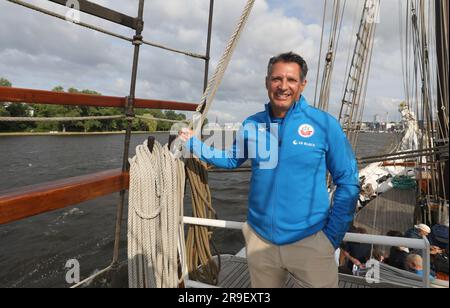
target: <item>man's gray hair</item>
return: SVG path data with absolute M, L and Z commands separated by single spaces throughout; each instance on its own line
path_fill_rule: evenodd
M 283 53 L 277 56 L 273 57 L 269 60 L 268 67 L 267 77 L 270 77 L 272 73 L 273 65 L 279 62 L 290 63 L 295 63 L 299 64 L 301 71 L 300 79 L 303 81 L 305 80 L 308 72 L 308 67 L 306 61 L 299 55 L 295 53 L 291 52 L 286 52 L 288 53 Z

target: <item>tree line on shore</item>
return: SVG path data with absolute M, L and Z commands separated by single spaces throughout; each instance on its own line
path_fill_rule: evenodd
M 46 118 L 55 117 L 77 117 L 100 116 L 108 116 L 123 115 L 123 108 L 102 107 L 72 106 L 33 104 L 0 102 L 0 117 L 42 117 Z M 119 131 L 126 130 L 126 119 L 114 119 L 112 120 L 91 120 L 64 122 L 0 122 L 0 132 L 49 132 L 54 131 L 63 132 L 96 132 Z M 173 123 L 154 120 L 140 119 L 135 118 L 132 122 L 132 131 L 169 131 Z M 165 119 L 180 121 L 186 120 L 186 115 L 169 110 L 143 109 L 136 108 L 135 111 L 136 115 L 145 116 L 150 118 Z M 102 95 L 94 90 L 79 90 L 75 88 L 70 88 L 65 92 L 72 93 L 76 93 L 96 95 Z M 5 87 L 11 87 L 12 85 L 10 81 L 4 78 L 0 78 L 0 86 Z M 59 93 L 65 91 L 63 87 L 57 86 L 51 90 Z

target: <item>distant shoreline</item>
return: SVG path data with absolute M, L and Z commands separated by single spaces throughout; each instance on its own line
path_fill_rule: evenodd
M 95 135 L 124 135 L 126 131 L 115 131 L 111 132 L 60 132 L 56 133 L 44 132 L 28 132 L 6 133 L 0 133 L 0 137 L 12 137 L 35 136 L 72 136 Z M 151 132 L 139 131 L 135 131 L 131 133 L 134 134 L 146 134 L 150 135 L 156 133 L 170 133 L 167 131 L 159 131 Z

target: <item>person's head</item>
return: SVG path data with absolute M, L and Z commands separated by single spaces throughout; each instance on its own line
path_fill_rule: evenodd
M 395 230 L 390 230 L 392 231 L 388 231 L 386 235 L 392 237 L 402 237 L 404 236 L 402 232 Z
M 357 227 L 357 229 L 356 233 L 363 234 L 367 234 L 367 230 L 365 228 L 361 227 Z
M 353 224 L 349 227 L 348 232 L 351 233 L 357 233 L 357 229 L 359 229 L 354 225 Z
M 425 224 L 418 224 L 420 225 L 415 225 L 415 228 L 420 235 L 425 237 L 429 235 L 431 232 L 431 231 L 430 227 Z
M 306 78 L 308 70 L 308 67 L 304 59 L 299 55 L 292 52 L 287 52 L 274 57 L 269 60 L 266 81 L 266 86 L 272 109 L 274 116 L 280 117 L 284 117 L 286 113 L 290 108 L 300 97 L 307 83 Z
M 423 268 L 423 262 L 422 257 L 416 254 L 409 254 L 406 260 L 406 265 L 408 269 L 415 270 L 422 270 Z
M 386 235 L 392 237 L 404 237 L 404 234 L 402 232 L 395 230 L 390 230 L 392 231 L 388 231 Z M 400 251 L 402 251 L 406 253 L 409 253 L 409 248 L 408 248 L 404 246 L 400 246 L 396 247 L 392 247 Z

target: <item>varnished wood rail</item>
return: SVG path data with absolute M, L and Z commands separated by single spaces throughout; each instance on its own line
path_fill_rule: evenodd
M 120 97 L 96 95 L 48 91 L 5 87 L 0 87 L 0 102 L 26 103 L 39 104 L 71 105 L 84 106 L 111 107 L 126 107 L 126 97 Z M 198 105 L 196 104 L 180 102 L 148 99 L 142 99 L 136 98 L 134 107 L 138 108 L 161 109 L 170 110 L 195 111 Z
M 3 192 L 0 192 L 0 224 L 8 223 L 43 213 L 63 208 L 117 192 L 128 189 L 129 185 L 129 173 L 122 173 L 121 169 L 110 170 L 93 174 L 75 177 L 16 189 Z

